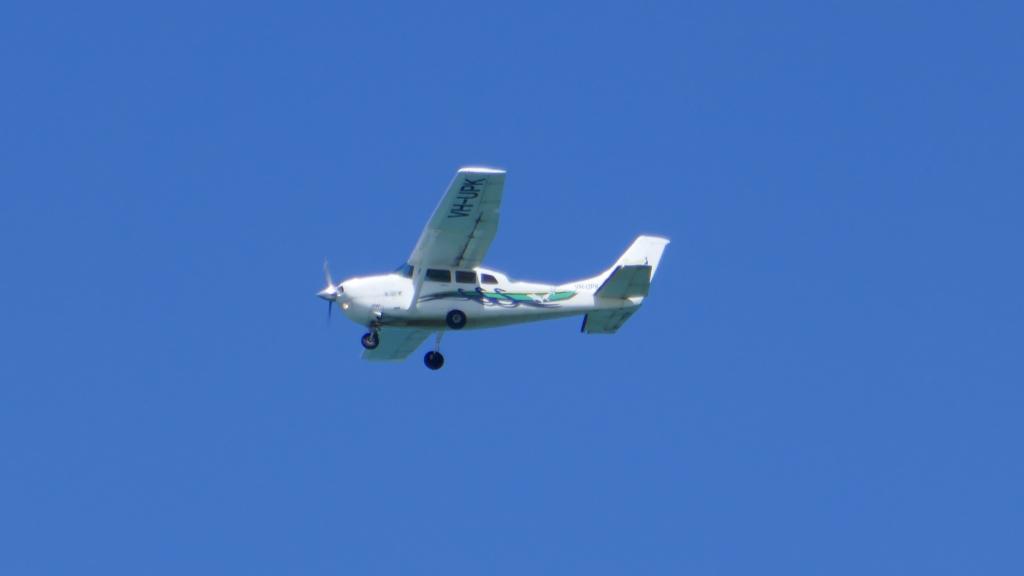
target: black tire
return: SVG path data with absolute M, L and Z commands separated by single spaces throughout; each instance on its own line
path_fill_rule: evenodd
M 462 329 L 467 324 L 467 317 L 465 313 L 460 310 L 450 310 L 446 317 L 446 323 L 448 327 L 454 330 Z
M 361 339 L 361 343 L 364 348 L 368 350 L 372 350 L 378 347 L 380 339 L 378 333 L 374 330 L 363 335 Z
M 424 363 L 430 370 L 439 370 L 444 364 L 444 357 L 440 352 L 430 351 L 424 355 Z

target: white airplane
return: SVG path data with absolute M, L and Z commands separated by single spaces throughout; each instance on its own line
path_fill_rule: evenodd
M 417 349 L 432 333 L 436 333 L 435 346 L 424 356 L 425 365 L 435 371 L 445 364 L 439 346 L 445 330 L 487 328 L 585 314 L 581 331 L 590 334 L 614 334 L 643 303 L 668 239 L 640 235 L 611 268 L 596 276 L 559 285 L 516 281 L 497 271 L 480 266 L 496 231 L 506 171 L 479 167 L 460 168 L 423 231 L 408 261 L 390 274 L 353 278 L 334 284 L 325 259 L 324 270 L 327 286 L 316 295 L 328 302 L 328 315 L 336 303 L 349 319 L 370 329 L 361 339 L 366 361 L 401 361 Z

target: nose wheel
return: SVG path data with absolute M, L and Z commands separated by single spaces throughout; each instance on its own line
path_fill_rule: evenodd
M 444 357 L 439 350 L 441 339 L 443 335 L 443 331 L 438 331 L 436 334 L 435 345 L 433 350 L 426 353 L 424 357 L 424 364 L 431 370 L 439 370 L 444 364 Z
M 361 339 L 361 343 L 364 348 L 368 350 L 372 350 L 378 347 L 380 342 L 379 333 L 375 330 L 374 330 L 363 335 Z

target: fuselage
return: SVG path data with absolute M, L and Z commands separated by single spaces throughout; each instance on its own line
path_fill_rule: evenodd
M 444 329 L 446 315 L 453 310 L 461 310 L 467 316 L 466 329 L 483 328 L 583 314 L 600 309 L 626 308 L 640 305 L 642 298 L 622 299 L 607 299 L 594 296 L 603 278 L 598 277 L 557 285 L 511 280 L 503 273 L 485 268 L 465 269 L 435 268 L 416 270 L 407 265 L 390 274 L 351 278 L 341 283 L 336 300 L 344 314 L 352 321 L 365 326 L 390 326 Z M 421 288 L 416 290 L 417 280 Z

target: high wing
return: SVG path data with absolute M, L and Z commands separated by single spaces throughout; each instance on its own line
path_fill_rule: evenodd
M 379 331 L 379 344 L 376 349 L 365 349 L 361 358 L 372 361 L 400 361 L 416 350 L 432 332 L 425 330 L 384 326 Z
M 466 167 L 458 171 L 423 231 L 408 261 L 414 267 L 474 268 L 480 265 L 497 231 L 499 209 L 506 174 L 504 170 L 478 167 Z

